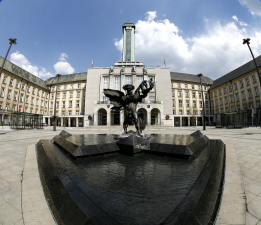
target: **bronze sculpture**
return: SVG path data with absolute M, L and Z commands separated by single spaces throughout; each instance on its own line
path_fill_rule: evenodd
M 154 83 L 152 79 L 148 80 L 150 81 L 142 81 L 141 83 L 135 91 L 133 94 L 134 86 L 130 84 L 123 85 L 123 89 L 127 92 L 125 96 L 123 92 L 116 90 L 108 89 L 104 89 L 104 92 L 105 96 L 109 98 L 110 102 L 114 105 L 111 109 L 112 111 L 116 111 L 124 109 L 124 119 L 123 128 L 125 133 L 128 133 L 127 128 L 129 124 L 129 119 L 133 121 L 138 135 L 142 135 L 142 131 L 145 127 L 145 122 L 146 121 L 142 122 L 142 119 L 138 116 L 136 111 L 137 109 L 137 104 L 142 101 L 142 99 L 146 97 L 149 91 L 153 89 L 154 85 Z M 149 82 L 149 86 L 148 88 L 148 84 Z

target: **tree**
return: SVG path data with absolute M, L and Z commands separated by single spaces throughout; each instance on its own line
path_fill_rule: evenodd
M 196 117 L 198 114 L 198 109 L 196 107 L 192 107 L 194 108 L 191 108 L 190 113 L 191 111 L 191 117 L 190 122 L 191 120 L 191 125 L 194 126 L 196 125 Z

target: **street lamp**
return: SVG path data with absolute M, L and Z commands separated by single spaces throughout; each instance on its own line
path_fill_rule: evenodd
M 63 76 L 60 74 L 58 74 L 56 75 L 57 79 L 56 92 L 55 96 L 54 111 L 54 120 L 53 131 L 56 131 L 56 125 L 58 115 L 57 117 L 56 115 L 56 104 L 57 94 L 58 84 L 60 76 Z
M 203 122 L 203 130 L 205 130 L 206 129 L 205 124 L 205 113 L 204 98 L 202 84 L 202 82 L 201 77 L 204 75 L 200 74 L 196 75 L 200 78 L 201 90 L 202 95 L 203 109 L 202 117 L 204 118 L 202 118 Z
M 15 44 L 17 44 L 16 41 L 18 39 L 14 38 L 15 39 L 10 38 L 9 40 L 10 42 L 9 43 L 10 45 L 5 57 L 1 68 L 0 71 L 0 78 L 2 73 L 2 72 L 6 59 L 12 45 L 13 44 L 17 45 Z
M 261 87 L 261 81 L 260 74 L 258 69 L 257 64 L 255 60 L 254 56 L 251 49 L 249 45 L 250 44 L 250 40 L 252 39 L 246 38 L 248 39 L 243 39 L 243 44 L 247 44 L 248 47 L 250 51 L 254 61 L 258 75 L 259 80 L 260 84 Z

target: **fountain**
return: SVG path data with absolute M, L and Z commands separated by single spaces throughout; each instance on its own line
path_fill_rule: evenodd
M 91 134 L 73 135 L 65 131 L 56 136 L 51 140 L 40 140 L 36 145 L 40 177 L 49 206 L 58 224 L 75 224 L 79 225 L 96 224 L 173 224 L 206 224 L 214 222 L 219 206 L 224 177 L 225 159 L 225 144 L 220 140 L 211 140 L 199 131 L 193 133 L 189 135 L 163 134 L 155 134 L 147 135 L 142 134 L 143 123 L 136 113 L 136 106 L 143 96 L 153 87 L 153 83 L 149 82 L 149 89 L 144 82 L 138 88 L 143 92 L 142 96 L 137 90 L 132 94 L 133 87 L 126 85 L 127 95 L 110 89 L 105 90 L 105 94 L 115 103 L 113 109 L 123 107 L 125 116 L 124 129 L 124 134 L 119 135 L 111 134 Z M 127 131 L 127 122 L 129 118 L 133 120 L 137 131 Z

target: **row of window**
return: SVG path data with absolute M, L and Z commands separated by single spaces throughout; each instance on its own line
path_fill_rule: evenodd
M 179 87 L 177 88 L 183 88 L 181 84 L 179 82 L 177 86 Z M 184 84 L 184 88 L 187 89 L 188 89 L 188 84 Z M 191 89 L 195 89 L 195 86 L 197 86 L 192 84 L 191 87 Z M 207 86 L 203 86 L 203 88 L 206 92 L 207 89 Z M 201 90 L 201 86 L 199 84 L 198 86 L 198 90 Z M 173 86 L 174 83 L 171 83 L 171 87 L 174 88 L 174 84 Z
M 67 94 L 65 91 L 63 94 L 62 92 L 62 98 L 66 98 Z M 69 97 L 72 98 L 73 98 L 73 92 L 70 92 Z M 77 98 L 80 97 L 80 92 L 77 92 L 76 98 L 77 96 Z M 57 99 L 61 98 L 60 97 L 60 93 L 57 93 Z M 51 99 L 54 99 L 54 94 L 51 94 Z
M 114 79 L 114 89 L 117 90 L 121 90 L 121 77 L 119 76 L 115 76 Z M 105 89 L 109 89 L 110 83 L 110 77 L 108 76 L 104 76 L 103 79 L 103 88 Z M 132 84 L 133 82 L 132 76 L 125 76 L 125 84 Z M 141 84 L 143 80 L 143 76 L 139 76 L 135 77 L 137 78 L 137 87 Z M 153 82 L 155 82 L 155 77 L 151 77 L 153 76 L 149 77 L 150 81 L 152 79 Z M 153 92 L 155 91 L 155 88 L 154 88 L 150 91 Z
M 70 115 L 68 116 L 72 115 L 72 111 L 70 109 L 68 112 L 62 111 L 61 114 L 63 116 Z M 80 112 L 78 111 L 76 111 L 76 115 L 80 115 Z M 50 116 L 54 115 L 53 114 L 52 110 L 51 112 L 50 110 Z M 58 111 L 56 111 L 56 116 L 59 115 Z
M 182 91 L 178 91 L 178 97 L 182 97 Z M 192 92 L 192 98 L 196 98 L 196 92 Z M 185 92 L 185 97 L 188 98 L 189 98 L 189 92 Z M 202 98 L 202 94 L 203 93 L 199 92 L 198 93 L 199 98 Z M 172 97 L 175 97 L 175 94 L 173 90 L 172 93 Z M 207 99 L 207 94 L 205 94 L 205 99 Z
M 63 90 L 67 90 L 67 85 L 63 85 Z M 74 84 L 71 84 L 70 87 L 72 90 L 74 88 Z M 57 86 L 57 90 L 60 91 L 61 87 L 62 86 Z M 77 88 L 81 88 L 81 84 L 77 84 Z M 52 91 L 55 91 L 55 87 L 52 87 Z M 69 86 L 69 85 L 68 84 L 68 86 Z
M 78 100 L 76 100 L 76 108 L 79 108 L 80 106 L 80 101 Z M 69 101 L 69 108 L 72 108 L 72 103 L 73 105 L 72 101 Z M 62 101 L 62 108 L 65 108 L 65 101 Z M 50 108 L 53 108 L 54 103 L 52 101 L 50 104 Z M 59 102 L 56 102 L 56 108 L 59 108 Z
M 178 100 L 179 104 L 179 107 L 183 107 L 183 101 L 182 100 Z M 190 101 L 188 100 L 186 100 L 186 107 L 190 107 Z M 199 107 L 202 108 L 203 106 L 203 102 L 201 101 L 199 101 Z M 195 107 L 197 107 L 196 101 L 193 101 L 193 102 L 192 106 Z M 174 99 L 172 100 L 173 106 L 174 108 L 175 106 L 175 100 Z M 208 108 L 208 101 L 205 102 L 205 107 Z
M 44 98 L 45 94 L 48 99 L 48 94 L 46 92 L 42 91 L 41 96 L 42 98 L 43 96 Z M 17 81 L 15 87 L 16 88 L 18 88 L 19 90 L 20 83 L 21 82 Z M 21 90 L 24 91 L 25 89 L 25 84 L 22 83 L 21 86 Z M 10 79 L 10 81 L 9 86 L 13 86 L 14 81 L 12 80 L 14 79 Z M 3 84 L 4 82 L 6 85 L 7 79 L 6 75 L 3 80 Z M 29 86 L 27 86 L 27 92 L 30 93 L 31 87 Z M 36 93 L 36 89 L 34 87 L 32 90 L 32 94 L 35 94 Z M 40 96 L 40 90 L 37 90 L 37 96 Z
M 198 111 L 196 110 L 197 111 L 186 110 L 186 115 L 198 115 Z M 179 115 L 185 115 L 183 111 L 184 110 L 179 110 L 178 113 L 179 111 Z M 199 112 L 201 116 L 203 114 L 203 110 L 201 110 Z M 206 115 L 210 114 L 209 113 L 209 110 L 206 110 Z M 173 114 L 175 114 L 175 110 L 173 110 Z
M 244 84 L 243 80 L 240 80 L 239 83 L 239 88 L 244 88 Z M 251 85 L 250 84 L 250 82 L 249 78 L 245 78 L 246 87 L 247 86 Z M 254 74 L 252 77 L 252 83 L 255 84 L 256 82 L 256 77 Z M 236 81 L 234 84 L 233 82 L 234 90 L 236 90 L 238 89 Z M 232 92 L 232 85 L 229 85 L 228 88 L 229 92 Z M 223 93 L 225 94 L 227 93 L 227 89 L 225 86 L 223 89 Z M 218 91 L 219 95 L 222 95 L 222 89 L 219 89 Z M 214 92 L 215 96 L 216 98 L 217 96 L 217 92 Z M 211 98 L 213 98 L 213 94 L 211 92 Z M 257 88 L 256 86 L 255 88 Z
M 230 108 L 230 112 L 228 107 L 224 108 L 226 109 L 221 108 L 219 112 L 219 110 L 219 109 L 214 110 L 216 111 L 212 110 L 212 114 L 214 114 L 214 111 L 217 115 L 220 112 L 221 113 L 233 112 L 237 111 L 246 110 L 249 108 L 254 108 L 253 102 L 251 102 L 247 105 L 248 104 L 242 104 L 242 108 L 241 109 L 240 105 L 236 105 L 236 107 L 232 106 Z M 261 101 L 256 101 L 256 108 L 260 108 L 261 107 L 260 102 Z

